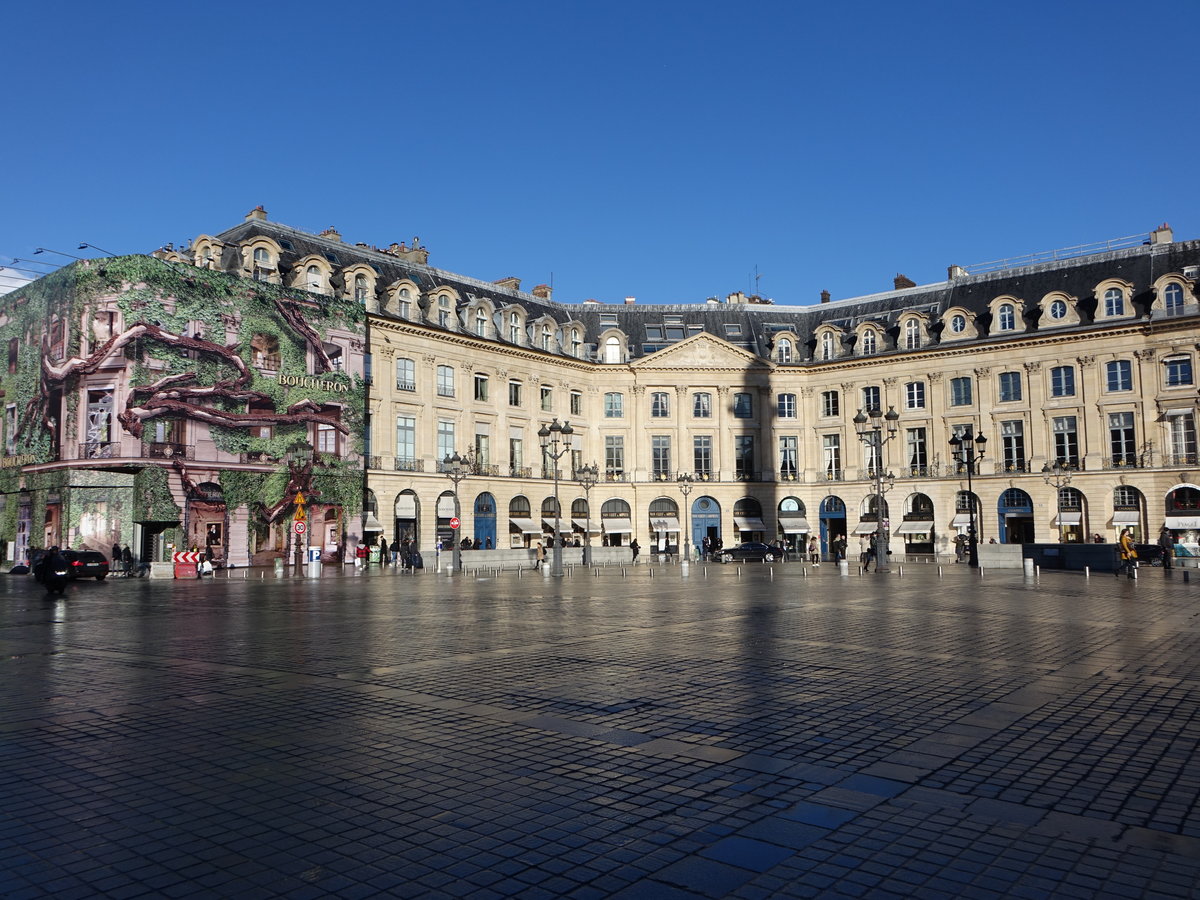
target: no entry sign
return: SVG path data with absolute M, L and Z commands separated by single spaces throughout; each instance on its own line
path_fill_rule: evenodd
M 452 517 L 450 520 L 449 525 L 451 529 L 458 529 L 460 526 L 460 519 L 457 517 Z

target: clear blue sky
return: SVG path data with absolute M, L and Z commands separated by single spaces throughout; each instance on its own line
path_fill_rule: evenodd
M 232 226 L 258 203 L 277 221 L 315 232 L 333 224 L 350 240 L 382 245 L 420 235 L 435 265 L 485 280 L 518 275 L 526 288 L 553 278 L 556 299 L 690 303 L 750 286 L 757 265 L 760 291 L 780 303 L 808 304 L 827 288 L 835 299 L 889 289 L 897 271 L 923 283 L 944 279 L 946 267 L 1150 231 L 1165 219 L 1181 239 L 1199 237 L 1196 35 L 1200 35 L 1200 2 L 1151 5 L 1110 2 L 966 3 L 627 2 L 225 3 L 206 4 L 19 4 L 5 11 L 6 138 L 1 152 L 7 177 L 0 227 L 0 265 L 42 246 L 73 252 L 82 240 L 114 252 L 143 252 Z

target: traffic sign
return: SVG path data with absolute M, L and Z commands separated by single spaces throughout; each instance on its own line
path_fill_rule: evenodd
M 295 533 L 298 535 L 303 535 L 306 531 L 306 522 L 303 520 L 296 520 L 293 525 Z
M 450 520 L 449 525 L 451 529 L 458 529 L 460 526 L 460 519 L 457 517 L 452 517 Z

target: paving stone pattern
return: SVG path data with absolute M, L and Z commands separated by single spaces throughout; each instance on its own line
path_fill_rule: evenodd
M 0 579 L 0 897 L 165 897 L 743 898 L 786 897 L 1200 897 L 1200 584 L 1147 569 L 1136 582 L 1054 572 L 1041 577 L 925 567 L 863 578 L 789 564 L 774 567 L 647 568 L 565 578 L 404 576 L 390 571 L 303 578 L 79 582 L 58 602 L 21 576 Z

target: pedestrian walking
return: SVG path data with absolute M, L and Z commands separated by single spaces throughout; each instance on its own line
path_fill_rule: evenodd
M 544 566 L 545 560 L 545 549 L 542 543 L 538 542 L 536 545 L 535 558 L 536 556 L 536 567 L 539 571 Z
M 133 556 L 129 546 L 125 545 L 121 552 L 121 559 L 125 576 L 127 577 L 131 575 L 133 566 Z
M 635 565 L 641 548 L 636 538 L 635 537 L 630 544 L 630 548 L 632 552 L 632 560 Z
M 119 543 L 113 543 L 111 550 L 111 559 L 112 565 L 115 569 L 120 562 L 122 557 L 122 550 Z
M 809 561 L 814 567 L 819 567 L 821 558 L 820 547 L 818 539 L 816 535 L 811 535 L 808 544 L 808 553 Z
M 866 572 L 870 571 L 870 566 L 873 561 L 876 565 L 876 573 L 878 570 L 877 550 L 875 542 L 869 542 L 863 554 L 863 571 Z
M 396 566 L 399 560 L 400 547 L 398 539 L 394 538 L 390 545 L 389 550 L 392 565 Z
M 1168 527 L 1164 524 L 1161 530 L 1158 541 L 1159 545 L 1162 549 L 1163 570 L 1169 570 L 1173 567 L 1174 551 L 1174 540 Z
M 1121 533 L 1118 541 L 1120 557 L 1120 565 L 1114 574 L 1118 577 L 1123 570 L 1129 579 L 1135 579 L 1134 569 L 1136 565 L 1137 555 L 1130 529 L 1124 528 Z

